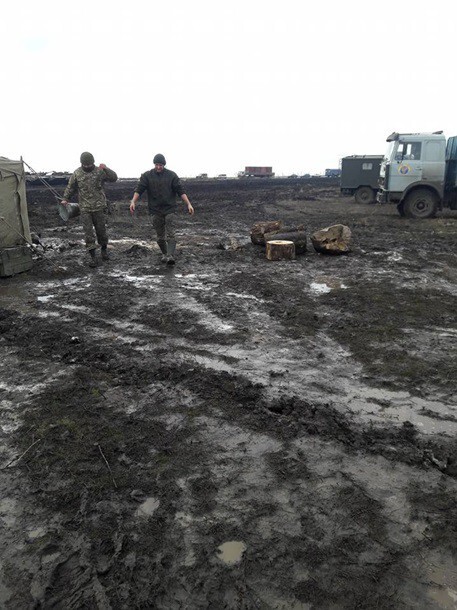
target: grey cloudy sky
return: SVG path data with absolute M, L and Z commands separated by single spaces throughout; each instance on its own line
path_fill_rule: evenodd
M 431 131 L 443 129 L 448 136 L 457 134 L 457 112 L 453 92 L 457 3 L 442 0 L 414 2 L 353 0 L 304 1 L 236 0 L 229 1 L 203 0 L 146 1 L 26 0 L 2 6 L 0 26 L 0 54 L 2 58 L 2 113 L 0 157 L 22 158 L 38 171 L 71 171 L 78 166 L 80 152 L 88 150 L 124 177 L 134 177 L 151 167 L 154 153 L 165 153 L 169 167 L 185 177 L 201 173 L 234 175 L 246 165 L 272 165 L 277 175 L 295 173 L 322 173 L 327 167 L 337 167 L 341 157 L 352 154 L 383 154 L 387 135 L 393 131 Z

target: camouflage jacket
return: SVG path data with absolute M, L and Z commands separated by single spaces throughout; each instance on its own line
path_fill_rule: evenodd
M 90 172 L 85 172 L 80 166 L 72 175 L 63 196 L 64 199 L 69 200 L 78 193 L 79 205 L 82 212 L 90 212 L 104 210 L 106 206 L 106 196 L 104 190 L 104 184 L 106 181 L 111 182 L 117 181 L 117 174 L 109 168 L 103 169 L 96 167 Z

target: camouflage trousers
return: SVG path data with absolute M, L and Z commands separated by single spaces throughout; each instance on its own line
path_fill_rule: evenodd
M 152 219 L 154 228 L 156 232 L 157 236 L 157 241 L 170 240 L 175 240 L 175 213 L 171 213 L 167 214 L 154 214 Z
M 92 212 L 81 212 L 81 218 L 84 232 L 86 247 L 87 250 L 92 250 L 96 248 L 96 238 L 99 245 L 103 247 L 106 247 L 108 243 L 108 239 L 105 218 L 105 214 L 103 210 Z M 95 228 L 95 234 L 93 233 Z

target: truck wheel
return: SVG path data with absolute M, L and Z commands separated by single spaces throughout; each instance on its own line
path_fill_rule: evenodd
M 361 186 L 356 190 L 355 195 L 355 201 L 360 204 L 371 204 L 375 202 L 375 193 L 373 189 L 368 186 Z
M 434 193 L 427 189 L 421 189 L 416 189 L 406 197 L 403 205 L 405 216 L 409 218 L 414 218 L 418 219 L 435 217 L 438 205 L 436 197 Z

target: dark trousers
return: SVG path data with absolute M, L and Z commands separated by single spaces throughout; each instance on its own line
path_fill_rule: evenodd
M 175 240 L 175 213 L 163 214 L 157 214 L 157 213 L 153 215 L 153 226 L 156 232 L 158 242 L 165 241 Z
M 108 239 L 105 218 L 105 214 L 103 210 L 92 212 L 81 212 L 81 218 L 84 232 L 86 247 L 87 250 L 92 250 L 96 248 L 96 244 L 95 235 L 98 243 L 102 247 L 106 247 L 108 243 Z M 95 228 L 95 234 L 94 233 Z

